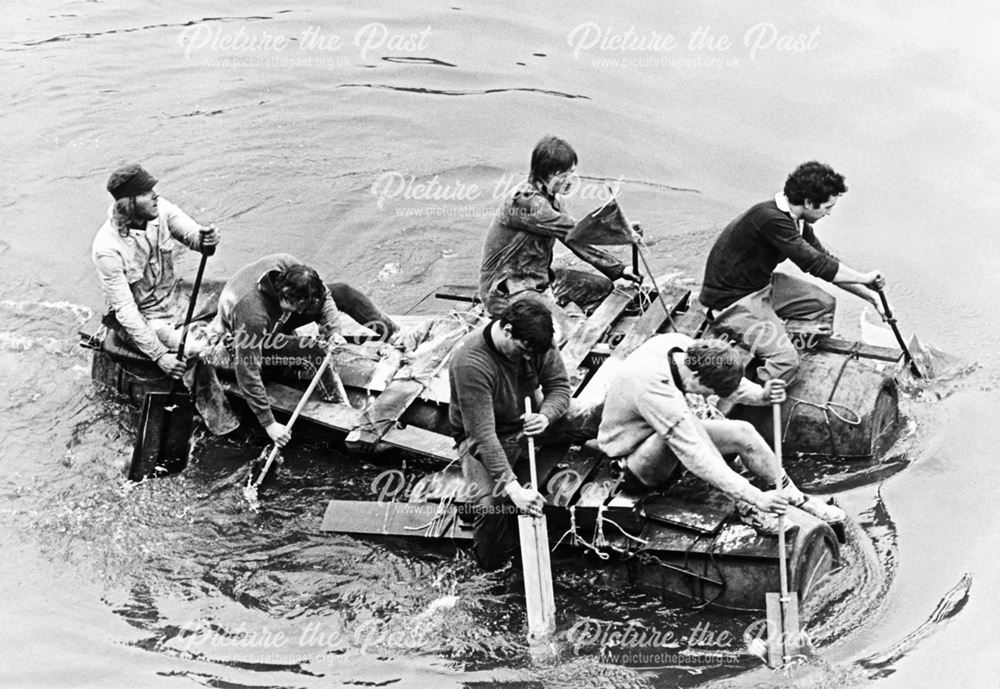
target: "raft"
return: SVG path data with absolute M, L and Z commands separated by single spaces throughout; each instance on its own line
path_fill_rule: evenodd
M 667 494 L 632 499 L 613 490 L 610 462 L 590 444 L 551 444 L 540 453 L 540 477 L 546 489 L 550 541 L 559 557 L 584 557 L 609 584 L 627 585 L 725 608 L 762 610 L 765 592 L 778 590 L 777 538 L 762 536 L 738 520 L 731 501 L 700 482 L 670 488 Z M 447 362 L 451 351 L 467 333 L 486 322 L 472 288 L 448 286 L 435 295 L 457 309 L 431 315 L 394 317 L 417 346 L 406 353 L 367 339 L 372 335 L 362 328 L 344 333 L 350 343 L 336 352 L 334 362 L 347 390 L 351 405 L 322 402 L 315 398 L 306 404 L 300 418 L 320 432 L 345 438 L 349 449 L 355 445 L 393 451 L 393 461 L 417 454 L 444 469 L 421 479 L 407 501 L 331 501 L 323 527 L 333 531 L 451 545 L 470 540 L 472 519 L 456 469 L 457 453 L 447 425 L 448 395 Z M 788 451 L 827 456 L 876 459 L 900 425 L 894 374 L 900 352 L 828 338 L 804 353 L 799 382 L 789 388 L 784 437 Z M 588 318 L 579 318 L 561 352 L 572 380 L 574 398 L 569 414 L 578 426 L 595 436 L 604 396 L 615 369 L 629 353 L 655 334 L 676 331 L 696 335 L 705 316 L 692 306 L 691 292 L 664 279 L 663 301 L 637 285 L 614 290 Z M 167 388 L 169 383 L 153 363 L 130 351 L 111 333 L 92 322 L 81 331 L 83 344 L 94 349 L 93 378 L 138 402 L 147 391 Z M 827 525 L 798 510 L 791 511 L 789 578 L 803 601 L 839 561 L 839 536 Z M 266 387 L 277 415 L 289 414 L 299 400 L 304 382 L 276 381 Z M 767 408 L 737 409 L 737 418 L 747 418 L 770 440 L 770 416 Z M 232 378 L 219 371 L 229 395 L 237 401 L 241 393 Z
M 690 475 L 667 493 L 636 497 L 620 494 L 607 460 L 591 443 L 566 450 L 543 447 L 538 456 L 539 481 L 542 485 L 554 566 L 580 567 L 580 557 L 605 585 L 618 589 L 638 589 L 661 598 L 668 603 L 691 603 L 733 610 L 763 611 L 765 594 L 780 587 L 777 541 L 740 522 L 731 499 Z M 320 529 L 381 539 L 404 539 L 446 550 L 472 543 L 474 517 L 468 499 L 470 493 L 457 464 L 423 478 L 413 486 L 406 501 L 330 500 Z M 801 601 L 807 600 L 818 583 L 838 566 L 844 533 L 793 507 L 787 516 L 789 589 L 798 593 Z M 514 468 L 519 480 L 527 481 L 528 466 L 523 461 Z

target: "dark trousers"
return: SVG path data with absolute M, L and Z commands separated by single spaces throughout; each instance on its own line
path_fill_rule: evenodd
M 505 492 L 503 486 L 496 485 L 483 463 L 468 452 L 468 441 L 461 441 L 458 449 L 462 464 L 463 476 L 471 493 L 476 496 L 473 500 L 474 524 L 473 549 L 476 560 L 484 570 L 493 571 L 502 567 L 515 556 L 519 547 L 517 509 Z M 499 438 L 512 467 L 521 454 L 522 434 L 516 433 Z
M 386 339 L 399 330 L 399 326 L 380 309 L 362 292 L 344 283 L 328 283 L 327 286 L 339 310 L 350 317 L 358 323 L 375 331 L 381 339 Z

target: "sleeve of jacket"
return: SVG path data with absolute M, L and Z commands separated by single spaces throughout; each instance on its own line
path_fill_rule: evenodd
M 690 471 L 724 493 L 736 499 L 748 500 L 760 491 L 729 467 L 687 406 L 683 399 L 667 383 L 653 380 L 643 394 L 637 396 L 639 412 L 646 420 L 665 440 L 680 462 Z
M 839 268 L 839 262 L 819 245 L 808 224 L 805 229 L 817 246 L 807 240 L 805 236 L 799 233 L 792 219 L 784 217 L 780 219 L 769 219 L 762 227 L 762 236 L 783 255 L 797 265 L 803 271 L 827 281 L 833 281 Z
M 263 428 L 275 422 L 266 388 L 261 376 L 262 358 L 262 342 L 266 326 L 237 304 L 233 312 L 234 333 L 233 338 L 235 376 L 239 387 L 243 393 L 247 403 Z
M 342 326 L 340 312 L 328 288 L 324 287 L 325 291 L 325 299 L 318 320 L 318 324 L 320 336 L 324 338 L 328 338 L 335 334 L 340 335 L 342 331 Z
M 576 224 L 576 220 L 568 214 L 555 208 L 548 200 L 538 193 L 520 194 L 515 193 L 509 203 L 507 213 L 509 226 L 518 230 L 557 239 L 570 249 L 579 258 L 592 265 L 610 279 L 617 279 L 625 271 L 625 265 L 609 254 L 589 245 L 575 242 L 567 242 L 566 237 Z
M 94 260 L 101 288 L 118 321 L 129 335 L 137 348 L 144 354 L 155 361 L 169 351 L 140 312 L 137 306 L 126 277 L 125 266 L 120 256 L 111 251 L 94 253 Z
M 571 390 L 569 378 L 561 355 L 555 347 L 550 347 L 542 360 L 539 372 L 539 380 L 543 393 L 543 400 L 538 411 L 546 416 L 551 424 L 563 416 L 569 407 L 571 396 Z
M 168 228 L 173 237 L 193 250 L 200 250 L 201 241 L 200 232 L 201 226 L 176 205 L 161 197 L 158 202 L 161 207 L 165 212 Z
M 455 387 L 461 411 L 462 419 L 470 453 L 482 462 L 497 486 L 507 484 L 515 478 L 511 465 L 497 435 L 493 407 L 493 392 L 488 378 L 482 369 L 470 362 L 463 362 L 455 366 L 450 373 L 457 378 L 458 383 Z

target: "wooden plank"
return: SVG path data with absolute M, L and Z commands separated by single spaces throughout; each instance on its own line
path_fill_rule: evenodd
M 458 457 L 453 438 L 413 426 L 408 426 L 401 428 L 394 426 L 382 437 L 381 442 L 391 446 L 445 462 L 456 461 Z M 364 421 L 363 412 L 345 405 L 324 402 L 316 398 L 305 404 L 301 415 L 302 419 L 317 425 L 339 431 L 347 434 Z M 289 415 L 302 395 L 302 391 L 279 383 L 268 383 L 267 388 L 272 408 Z M 237 397 L 244 397 L 234 383 L 223 383 L 226 392 Z
M 626 357 L 652 336 L 659 332 L 668 322 L 667 316 L 660 305 L 650 305 L 643 315 L 637 320 L 604 362 L 585 385 L 575 395 L 578 403 L 585 407 L 602 404 L 608 389 Z M 675 304 L 670 306 L 672 318 L 682 312 L 690 298 L 690 291 L 685 291 Z
M 819 351 L 842 354 L 850 354 L 856 351 L 859 357 L 879 360 L 894 363 L 899 361 L 902 356 L 901 350 L 894 348 L 882 347 L 839 338 L 829 337 L 818 341 L 815 348 Z
M 642 511 L 647 518 L 670 525 L 688 529 L 704 535 L 712 535 L 718 532 L 725 520 L 734 512 L 734 501 L 718 491 L 711 491 L 701 501 L 687 500 L 672 492 L 665 495 L 652 495 L 642 501 Z
M 394 425 L 410 406 L 426 389 L 447 363 L 453 349 L 477 322 L 465 320 L 460 321 L 442 320 L 432 327 L 427 339 L 411 356 L 411 360 L 396 371 L 393 378 L 365 412 L 365 420 L 348 435 L 347 442 L 376 443 Z
M 542 492 L 549 504 L 566 507 L 576 500 L 582 485 L 588 480 L 605 456 L 589 447 L 572 447 L 564 453 L 562 448 L 544 448 L 539 451 L 537 469 Z M 527 462 L 522 460 L 514 467 L 515 474 L 522 483 L 528 480 L 529 468 Z
M 575 332 L 573 338 L 562 347 L 561 354 L 567 371 L 571 372 L 575 371 L 589 354 L 594 345 L 598 342 L 621 315 L 638 292 L 638 288 L 632 286 L 621 289 L 617 289 L 608 296 L 586 321 L 582 327 Z
M 320 529 L 324 531 L 362 535 L 385 535 L 430 538 L 448 538 L 458 540 L 471 540 L 472 532 L 461 527 L 456 507 L 449 505 L 430 503 L 378 502 L 345 500 L 332 500 L 328 503 Z

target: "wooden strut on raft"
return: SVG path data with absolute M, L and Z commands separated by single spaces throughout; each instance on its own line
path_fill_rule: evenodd
M 556 621 L 548 536 L 547 519 L 543 516 L 518 515 L 518 521 L 529 632 L 529 640 L 541 640 L 548 637 L 555 631 Z M 528 436 L 528 455 L 531 477 L 531 487 L 537 490 L 539 486 L 536 465 L 534 439 Z M 525 398 L 525 412 L 531 414 L 531 398 Z

